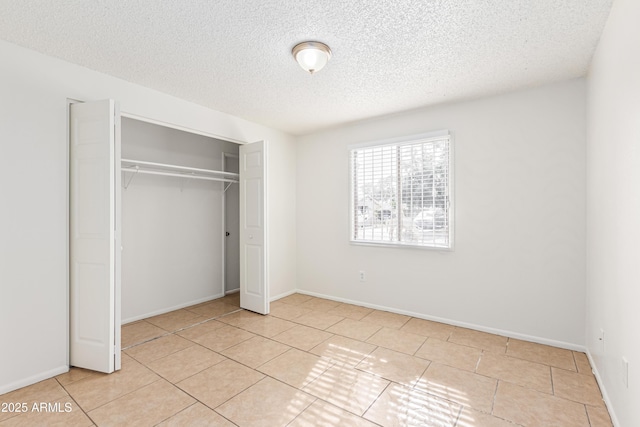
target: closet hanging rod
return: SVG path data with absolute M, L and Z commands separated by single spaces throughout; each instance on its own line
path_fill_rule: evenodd
M 219 175 L 236 178 L 240 177 L 238 173 L 227 172 L 214 170 L 197 168 L 152 162 L 127 159 L 121 159 L 121 162 L 125 168 L 130 169 L 140 165 L 139 172 L 142 172 L 144 167 L 167 169 L 174 171 L 178 171 L 194 173 L 199 173 Z M 195 175 L 189 175 L 183 174 L 182 176 L 197 176 Z
M 140 169 L 128 168 L 126 169 L 122 169 L 123 172 L 146 174 L 186 178 L 206 180 L 223 182 L 234 183 L 238 183 L 238 180 L 234 179 L 205 176 L 199 175 L 195 175 L 184 173 L 178 173 L 159 171 L 148 170 Z

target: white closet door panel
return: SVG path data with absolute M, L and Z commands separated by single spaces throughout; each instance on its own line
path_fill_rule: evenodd
M 120 318 L 116 314 L 119 309 L 116 296 L 119 291 L 119 200 L 120 178 L 119 123 L 115 102 L 111 100 L 72 104 L 70 108 L 70 311 L 70 365 L 108 373 L 120 368 Z
M 266 215 L 266 162 L 267 156 L 265 140 L 240 146 L 240 157 L 239 161 L 240 177 L 240 306 L 245 309 L 264 314 L 269 314 L 267 272 L 267 259 L 266 246 L 267 238 Z

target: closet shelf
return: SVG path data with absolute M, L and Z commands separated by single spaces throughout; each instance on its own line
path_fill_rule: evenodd
M 151 162 L 128 159 L 121 159 L 121 170 L 124 172 L 134 173 L 125 187 L 126 189 L 135 175 L 139 173 L 195 179 L 224 182 L 231 184 L 239 182 L 239 174 L 235 173 L 206 169 Z

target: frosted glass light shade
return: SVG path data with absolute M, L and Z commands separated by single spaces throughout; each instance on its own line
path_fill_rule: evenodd
M 301 67 L 306 71 L 312 74 L 322 69 L 331 57 L 331 50 L 325 43 L 310 41 L 308 42 L 303 42 L 296 45 L 292 50 L 292 54 Z

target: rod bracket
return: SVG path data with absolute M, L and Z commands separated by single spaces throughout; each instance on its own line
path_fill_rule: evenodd
M 137 174 L 139 170 L 139 166 L 137 165 L 134 166 L 135 170 L 127 169 L 122 171 L 127 172 L 132 172 L 132 175 L 124 186 L 124 189 L 127 190 L 133 179 Z

